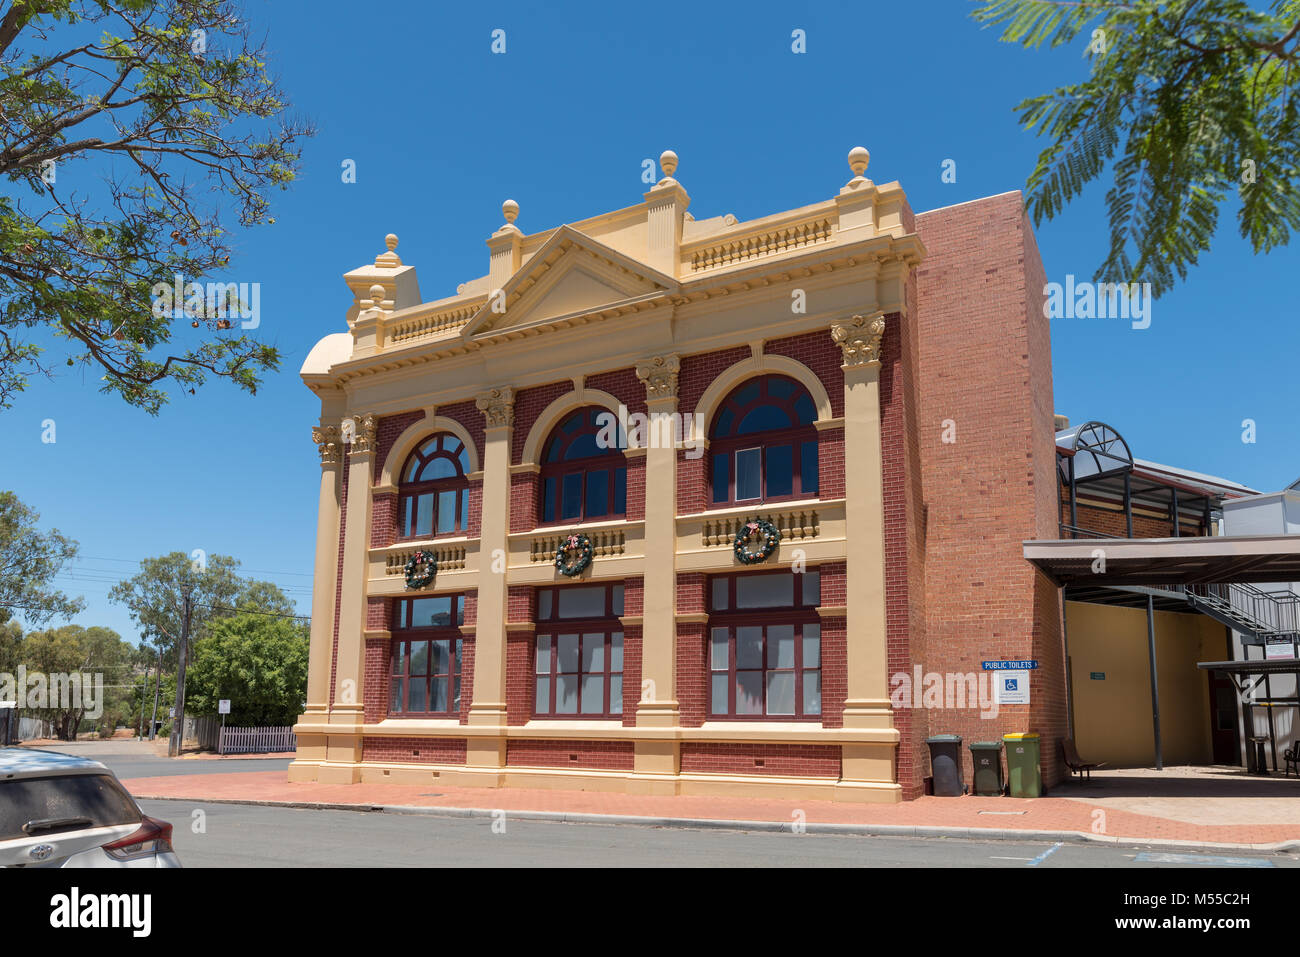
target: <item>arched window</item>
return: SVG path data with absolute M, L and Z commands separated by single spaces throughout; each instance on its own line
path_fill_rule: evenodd
M 399 488 L 399 536 L 405 538 L 421 538 L 466 532 L 468 525 L 469 497 L 466 475 L 469 469 L 468 453 L 462 441 L 452 433 L 439 433 L 425 440 L 408 458 L 402 470 Z
M 622 454 L 625 443 L 620 430 L 614 443 L 608 440 L 615 435 L 608 423 L 613 414 L 600 407 L 585 407 L 569 414 L 553 429 L 543 448 L 541 467 L 541 488 L 538 519 L 543 523 L 567 521 L 583 521 L 624 516 L 626 509 L 626 468 Z
M 710 434 L 712 502 L 716 504 L 739 503 L 815 496 L 818 491 L 818 447 L 815 427 L 816 407 L 806 387 L 786 376 L 771 375 L 746 381 L 726 398 L 715 415 Z

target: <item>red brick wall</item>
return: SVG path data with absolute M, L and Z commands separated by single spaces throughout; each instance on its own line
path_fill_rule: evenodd
M 634 762 L 634 744 L 629 741 L 593 741 L 529 740 L 510 740 L 507 745 L 507 765 L 515 767 L 563 767 L 610 770 L 632 770 Z
M 825 777 L 838 780 L 841 770 L 841 749 L 837 746 L 783 744 L 700 742 L 683 742 L 680 751 L 681 773 L 748 774 L 760 775 Z
M 506 665 L 506 685 L 507 725 L 525 725 L 533 716 L 535 704 L 535 632 L 522 630 L 507 632 Z
M 829 499 L 842 498 L 845 494 L 844 458 L 844 433 L 842 428 L 819 431 L 818 449 L 819 453 L 819 497 Z
M 812 370 L 823 384 L 829 395 L 833 417 L 844 416 L 844 378 L 842 369 L 843 351 L 836 345 L 828 329 L 813 332 L 767 342 L 764 347 L 765 354 L 785 356 L 794 359 Z
M 485 421 L 483 413 L 479 411 L 474 400 L 470 399 L 448 405 L 437 407 L 436 414 L 441 417 L 452 419 L 464 427 L 469 434 L 474 445 L 478 467 L 482 469 L 485 439 L 484 440 Z
M 538 474 L 530 472 L 513 474 L 510 478 L 510 530 L 513 535 L 531 530 L 536 526 L 538 513 L 537 504 Z
M 370 541 L 370 548 L 382 548 L 393 544 L 397 536 L 396 522 L 397 518 L 397 493 L 383 493 L 372 495 L 372 519 Z
M 1077 507 L 1078 527 L 1106 535 L 1127 537 L 1127 524 L 1121 505 L 1113 508 L 1086 505 L 1081 503 Z M 1139 538 L 1159 538 L 1174 537 L 1174 528 L 1172 519 L 1133 514 L 1133 536 Z M 1205 535 L 1203 523 L 1190 521 L 1185 516 L 1181 523 L 1180 534 L 1184 536 Z M 1060 522 L 1067 525 L 1071 523 L 1068 495 L 1068 489 L 1064 489 L 1060 499 Z M 1085 531 L 1079 537 L 1089 537 Z M 1069 537 L 1068 531 L 1061 537 Z
M 842 727 L 844 706 L 847 693 L 847 665 L 846 618 L 842 615 L 829 615 L 821 618 L 822 704 L 822 724 L 826 727 Z M 821 584 L 821 605 L 831 607 L 844 607 L 847 599 L 846 563 L 842 561 L 820 565 L 819 569 Z
M 635 725 L 637 709 L 641 696 L 643 649 L 643 626 L 631 625 L 624 628 L 623 696 L 623 724 L 630 727 Z M 624 580 L 624 617 L 642 616 L 644 608 L 644 578 L 637 577 Z
M 391 599 L 380 597 L 367 597 L 366 629 L 390 629 L 392 621 L 392 612 Z
M 367 762 L 386 762 L 406 764 L 426 763 L 431 764 L 464 764 L 466 760 L 466 738 L 415 737 L 365 737 L 363 741 L 363 760 Z
M 364 719 L 366 723 L 375 723 L 387 717 L 389 702 L 388 690 L 390 678 L 390 641 L 384 638 L 367 638 L 365 642 L 363 687 Z
M 522 460 L 522 452 L 530 431 L 543 410 L 553 401 L 573 390 L 572 382 L 565 381 L 532 388 L 519 390 L 515 396 L 511 462 L 518 465 Z
M 707 663 L 706 623 L 678 622 L 677 631 L 676 695 L 679 709 L 681 727 L 698 727 L 703 724 L 707 713 L 709 673 Z M 677 573 L 676 609 L 678 614 L 691 614 L 705 611 L 706 576 L 699 573 Z
M 1056 536 L 1056 495 L 1049 327 L 1041 312 L 1042 269 L 1018 191 L 919 215 L 916 227 L 929 252 L 917 272 L 917 323 L 920 371 L 918 432 L 928 516 L 925 550 L 925 672 L 979 673 L 982 659 L 1038 658 L 1041 666 L 1031 677 L 1031 706 L 1004 706 L 996 720 L 981 719 L 977 708 L 932 711 L 928 716 L 929 733 L 955 732 L 970 740 L 991 740 L 1008 731 L 1038 731 L 1044 738 L 1043 776 L 1049 786 L 1060 777 L 1054 740 L 1065 733 L 1063 654 L 1054 590 L 1022 557 L 1022 540 Z M 956 422 L 956 443 L 941 442 L 945 419 Z
M 420 410 L 381 417 L 377 423 L 375 453 L 372 463 L 372 482 L 377 482 L 389 453 L 399 435 L 409 426 L 425 418 L 425 413 Z M 402 463 L 396 463 L 394 467 L 394 480 L 399 476 Z

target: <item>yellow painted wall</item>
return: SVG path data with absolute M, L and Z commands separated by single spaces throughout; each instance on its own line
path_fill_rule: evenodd
M 1079 602 L 1066 602 L 1066 622 L 1071 667 L 1076 746 L 1083 760 L 1104 763 L 1112 767 L 1154 766 L 1146 610 Z M 1207 674 L 1196 667 L 1199 661 L 1222 661 L 1228 657 L 1226 628 L 1206 615 L 1157 611 L 1155 621 L 1158 682 L 1164 765 L 1211 764 L 1212 755 Z M 1092 680 L 1091 672 L 1105 672 L 1105 680 Z

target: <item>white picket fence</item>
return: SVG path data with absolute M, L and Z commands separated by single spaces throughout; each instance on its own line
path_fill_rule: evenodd
M 218 753 L 225 754 L 286 752 L 296 751 L 296 736 L 290 727 L 225 727 L 220 730 Z

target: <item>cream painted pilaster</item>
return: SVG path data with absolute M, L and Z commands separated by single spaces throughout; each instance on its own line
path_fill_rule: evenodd
M 339 426 L 322 424 L 312 429 L 313 442 L 317 442 L 321 463 L 317 532 L 313 582 L 306 708 L 296 725 L 297 751 L 289 770 L 289 780 L 294 781 L 316 780 L 318 767 L 327 758 L 328 740 L 323 727 L 328 722 L 329 702 L 329 686 L 337 576 L 337 563 L 340 510 L 340 488 L 342 448 Z
M 636 716 L 637 727 L 673 728 L 679 721 L 676 681 L 675 555 L 676 549 L 676 430 L 678 355 L 664 355 L 636 363 L 636 375 L 645 384 L 650 421 L 646 435 L 645 494 L 645 568 L 643 580 L 642 693 Z M 678 743 L 674 740 L 643 740 L 636 743 L 634 767 L 637 777 L 631 784 L 635 790 L 673 793 L 679 762 Z
M 844 457 L 846 511 L 847 619 L 846 624 L 847 692 L 843 718 L 844 728 L 893 730 L 893 720 L 889 696 L 886 619 L 883 472 L 879 385 L 881 344 L 886 326 L 884 315 L 878 312 L 869 317 L 857 316 L 832 326 L 831 336 L 842 351 L 845 382 Z M 894 743 L 845 745 L 842 756 L 842 787 L 873 791 L 896 789 L 893 767 Z
M 476 404 L 485 417 L 483 465 L 482 519 L 480 537 L 482 568 L 478 577 L 473 693 L 468 721 L 471 726 L 504 728 L 506 724 L 506 627 L 508 594 L 506 568 L 509 549 L 510 465 L 514 394 L 511 388 L 497 388 L 476 397 Z M 468 741 L 467 763 L 472 766 L 505 767 L 505 737 L 472 737 Z
M 322 425 L 313 429 L 313 440 L 318 444 L 321 466 L 313 588 L 306 713 L 323 715 L 329 711 L 329 678 L 337 579 L 337 553 L 339 532 L 342 449 L 340 430 L 337 425 Z
M 377 422 L 375 415 L 365 414 L 345 419 L 340 429 L 347 451 L 347 489 L 337 653 L 326 760 L 319 771 L 318 780 L 329 783 L 355 783 L 360 780 L 359 762 L 362 758 L 364 652 L 364 637 L 367 586 L 366 579 L 370 526 L 370 490 Z M 369 689 L 370 693 L 385 694 L 386 689 Z

